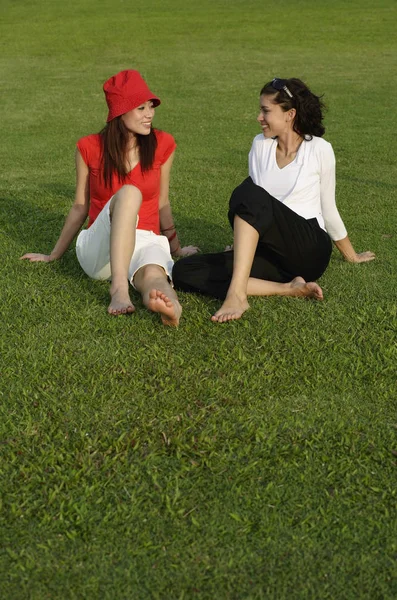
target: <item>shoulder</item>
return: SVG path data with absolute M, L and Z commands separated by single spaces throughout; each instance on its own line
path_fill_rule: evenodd
M 160 161 L 160 165 L 161 164 L 165 163 L 169 156 L 173 153 L 177 146 L 174 138 L 171 134 L 161 130 L 154 129 L 154 131 L 157 141 L 156 158 Z
M 307 140 L 306 144 L 309 150 L 309 156 L 315 156 L 317 160 L 321 163 L 335 163 L 335 157 L 332 144 L 321 137 L 313 136 L 312 140 Z
M 262 134 L 258 134 L 258 135 L 254 137 L 252 144 L 255 145 L 259 145 L 264 147 L 269 146 L 271 146 L 274 141 L 274 138 L 267 138 Z
M 88 167 L 93 168 L 97 168 L 100 161 L 102 152 L 101 149 L 101 136 L 98 134 L 92 134 L 79 139 L 76 145 L 84 161 Z
M 255 152 L 262 151 L 260 152 L 265 152 L 273 146 L 274 140 L 273 138 L 265 138 L 263 134 L 258 134 L 253 140 L 251 150 Z
M 331 152 L 333 155 L 333 149 L 331 143 L 327 141 L 323 138 L 321 137 L 313 136 L 312 140 L 308 141 L 307 142 L 309 146 L 312 146 L 315 151 L 319 154 L 329 155 Z
M 101 145 L 101 138 L 100 134 L 90 134 L 92 135 L 85 136 L 81 138 L 77 141 L 77 144 L 78 148 L 99 148 Z
M 176 143 L 174 137 L 169 133 L 161 130 L 155 129 L 154 128 L 154 132 L 157 140 L 158 146 L 158 147 L 162 147 L 170 145 L 172 145 L 176 146 Z

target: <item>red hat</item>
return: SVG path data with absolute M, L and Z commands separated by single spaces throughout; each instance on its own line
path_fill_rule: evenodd
M 153 102 L 154 106 L 158 106 L 161 102 L 159 98 L 152 93 L 144 80 L 138 71 L 134 70 L 126 70 L 122 71 L 105 82 L 103 88 L 109 110 L 107 123 L 116 117 L 126 113 L 146 102 L 150 100 Z

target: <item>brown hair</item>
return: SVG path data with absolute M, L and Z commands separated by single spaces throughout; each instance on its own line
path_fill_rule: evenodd
M 295 107 L 296 113 L 293 125 L 294 131 L 307 139 L 311 139 L 314 136 L 322 137 L 325 132 L 325 128 L 322 123 L 324 105 L 320 96 L 316 96 L 308 87 L 304 82 L 296 78 L 280 80 L 285 84 L 292 95 L 291 98 L 284 89 L 278 90 L 272 86 L 272 81 L 265 84 L 259 95 L 274 95 L 273 102 L 280 105 L 284 112 L 285 112 Z
M 119 115 L 107 123 L 100 133 L 103 146 L 102 153 L 102 175 L 106 187 L 111 187 L 112 177 L 116 173 L 119 181 L 123 183 L 129 172 L 126 167 L 126 160 L 127 150 L 130 133 Z M 155 153 L 157 146 L 157 139 L 154 131 L 152 128 L 148 135 L 135 134 L 136 138 L 141 169 L 143 173 L 151 169 L 153 165 Z

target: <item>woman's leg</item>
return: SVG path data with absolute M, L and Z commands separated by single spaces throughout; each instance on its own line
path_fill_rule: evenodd
M 230 202 L 229 219 L 234 227 L 236 223 L 234 251 L 205 255 L 197 255 L 182 259 L 174 265 L 173 274 L 174 285 L 183 291 L 201 293 L 226 300 L 212 320 L 221 322 L 241 317 L 248 304 L 246 299 L 247 295 L 269 296 L 274 295 L 307 297 L 319 300 L 323 298 L 322 290 L 314 281 L 325 271 L 331 255 L 332 245 L 327 234 L 318 226 L 317 222 L 310 223 L 272 197 L 248 178 L 234 190 Z M 259 239 L 259 240 L 252 260 L 252 249 Z M 230 302 L 233 293 L 236 297 L 236 304 Z M 233 281 L 234 289 L 231 285 L 235 270 L 236 276 Z M 247 278 L 248 265 L 252 266 Z
M 153 264 L 148 264 L 138 270 L 134 277 L 134 285 L 141 294 L 143 302 L 149 310 L 159 313 L 162 321 L 164 325 L 178 326 L 180 318 L 182 312 L 182 308 L 178 300 L 176 293 L 170 284 L 164 270 L 161 266 Z
M 232 193 L 229 206 L 229 219 L 232 226 L 237 215 L 249 224 L 259 233 L 259 241 L 257 253 L 261 254 L 276 265 L 282 272 L 290 274 L 292 278 L 300 276 L 307 280 L 312 281 L 320 277 L 325 270 L 329 262 L 332 249 L 332 244 L 327 233 L 320 228 L 316 219 L 306 220 L 281 202 L 272 197 L 267 191 L 253 183 L 252 178 L 247 178 Z M 274 279 L 259 274 L 260 279 Z
M 248 281 L 247 290 L 247 296 L 273 296 L 306 297 L 321 300 L 323 299 L 323 293 L 321 288 L 316 282 L 306 282 L 303 278 L 298 276 L 289 282 L 283 283 L 263 280 L 250 277 Z
M 250 277 L 258 243 L 259 235 L 256 229 L 236 215 L 234 219 L 234 252 L 233 273 L 230 285 L 225 300 L 220 309 L 212 316 L 212 321 L 221 323 L 226 321 L 239 319 L 249 307 L 247 295 L 268 296 L 276 295 L 285 296 L 294 296 L 309 297 L 322 300 L 323 296 L 321 288 L 314 282 L 306 283 L 302 277 L 297 277 L 287 283 L 282 283 L 254 278 Z
M 234 251 L 207 254 L 198 254 L 181 259 L 175 263 L 172 273 L 173 282 L 176 289 L 190 293 L 198 293 L 224 300 L 227 294 L 233 274 Z M 285 271 L 279 267 L 259 249 L 257 248 L 247 286 L 247 296 L 304 296 L 322 299 L 322 292 L 319 285 L 311 283 L 306 284 L 305 280 Z
M 116 315 L 125 314 L 134 312 L 135 308 L 132 303 L 129 294 L 128 269 L 135 246 L 135 241 L 137 218 L 142 200 L 142 196 L 140 190 L 134 186 L 128 185 L 124 185 L 113 197 L 110 204 L 111 231 L 110 236 L 110 252 L 111 286 L 110 290 L 111 300 L 108 309 L 109 314 Z
M 222 300 L 226 297 L 226 294 L 230 284 L 233 270 L 233 252 L 217 252 L 219 253 L 197 254 L 180 259 L 173 265 L 172 274 L 172 279 L 175 289 L 185 292 L 205 295 Z
M 234 190 L 230 202 L 229 218 L 233 224 L 235 235 L 234 251 L 236 256 L 231 283 L 224 303 L 219 311 L 212 317 L 213 321 L 221 322 L 240 318 L 248 304 L 246 300 L 246 295 L 288 295 L 309 297 L 321 300 L 323 296 L 321 288 L 311 280 L 308 284 L 301 275 L 315 279 L 322 274 L 329 262 L 332 246 L 328 235 L 318 227 L 317 221 L 310 223 L 279 202 L 264 190 L 252 182 L 251 178 L 247 178 L 243 183 Z M 255 253 L 264 253 L 280 270 L 294 275 L 293 279 L 284 285 L 270 283 L 261 273 L 260 278 L 266 281 L 249 281 L 246 277 L 247 263 L 253 265 L 252 254 L 252 244 L 254 240 L 260 240 Z M 243 288 L 246 281 L 245 300 Z M 248 253 L 245 247 L 248 239 Z M 243 228 L 241 222 L 245 223 Z M 235 280 L 236 271 L 238 275 Z
M 237 215 L 234 220 L 234 250 L 233 273 L 230 285 L 224 302 L 221 308 L 213 315 L 212 321 L 223 322 L 228 320 L 239 319 L 242 315 L 249 307 L 247 299 L 247 290 L 248 282 L 259 238 L 258 232 L 250 225 Z

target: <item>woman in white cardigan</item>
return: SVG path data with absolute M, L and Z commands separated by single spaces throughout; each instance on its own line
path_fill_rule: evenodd
M 328 267 L 332 249 L 332 240 L 347 261 L 360 263 L 375 259 L 373 252 L 356 253 L 349 239 L 335 202 L 335 158 L 331 144 L 322 139 L 324 132 L 321 100 L 299 79 L 274 79 L 263 87 L 260 93 L 260 111 L 257 119 L 263 133 L 254 138 L 249 157 L 249 177 L 233 191 L 230 201 L 229 219 L 234 231 L 234 250 L 216 254 L 198 255 L 182 259 L 174 266 L 173 279 L 175 286 L 181 290 L 201 293 L 224 299 L 222 306 L 211 319 L 217 322 L 239 319 L 249 307 L 247 295 L 269 296 L 274 295 L 310 297 L 322 301 L 323 293 L 316 281 Z

